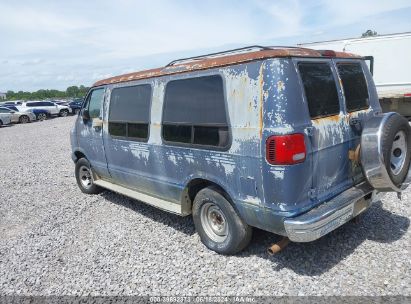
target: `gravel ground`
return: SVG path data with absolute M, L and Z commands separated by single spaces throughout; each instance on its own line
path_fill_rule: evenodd
M 164 212 L 109 191 L 93 196 L 83 195 L 77 187 L 74 176 L 74 167 L 70 158 L 69 131 L 74 122 L 73 116 L 24 125 L 0 128 L 0 295 L 182 295 L 411 295 L 411 275 L 410 232 L 411 196 L 408 190 L 400 201 L 391 193 L 363 215 L 359 224 L 349 223 L 319 240 L 308 244 L 291 243 L 284 251 L 273 257 L 266 255 L 266 247 L 280 237 L 256 229 L 250 247 L 237 256 L 222 256 L 206 249 L 195 232 L 190 217 L 183 218 Z

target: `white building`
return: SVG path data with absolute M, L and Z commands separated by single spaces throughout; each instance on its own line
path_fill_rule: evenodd
M 5 98 L 6 100 L 7 95 L 6 97 L 6 93 L 4 93 L 0 92 L 0 99 L 4 100 Z

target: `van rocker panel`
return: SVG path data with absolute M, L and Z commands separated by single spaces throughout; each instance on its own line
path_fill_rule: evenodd
M 185 215 L 182 209 L 183 205 L 174 203 L 163 199 L 157 198 L 151 195 L 145 194 L 125 187 L 111 182 L 100 179 L 94 180 L 94 184 L 101 187 L 118 193 L 137 200 L 147 204 L 172 213 L 180 215 Z

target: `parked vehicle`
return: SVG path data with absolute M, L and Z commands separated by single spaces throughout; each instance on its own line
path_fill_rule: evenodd
M 22 107 L 22 108 L 29 109 L 35 109 L 46 110 L 49 114 L 53 116 L 56 115 L 63 117 L 67 116 L 69 113 L 69 108 L 66 106 L 58 105 L 52 102 L 46 101 L 26 101 L 28 102 L 23 102 Z
M 11 124 L 11 114 L 7 113 L 2 113 L 0 110 L 0 127 L 3 127 L 1 126 Z
M 16 107 L 16 110 L 12 109 L 8 106 L 3 106 L 5 107 L 0 107 L 0 113 L 7 113 L 11 115 L 11 122 L 14 123 L 28 123 L 36 120 L 36 115 L 29 111 L 20 111 Z
M 7 101 L 6 103 L 5 101 L 2 105 L 2 106 L 5 105 L 21 105 L 22 103 L 22 101 Z
M 71 133 L 72 156 L 78 186 L 83 193 L 94 194 L 109 189 L 170 212 L 184 216 L 192 214 L 197 232 L 205 246 L 221 254 L 233 254 L 248 246 L 253 226 L 284 236 L 284 241 L 307 242 L 315 240 L 335 229 L 366 210 L 381 192 L 405 190 L 410 181 L 411 131 L 407 120 L 395 112 L 382 114 L 372 76 L 367 68 L 364 58 L 348 53 L 297 48 L 252 47 L 173 61 L 162 68 L 123 75 L 99 81 L 90 89 Z M 280 244 L 269 250 L 275 252 Z
M 31 112 L 35 115 L 37 120 L 41 121 L 47 119 L 50 115 L 48 111 L 39 109 L 28 109 L 27 112 Z M 16 112 L 20 112 L 19 108 L 13 105 L 7 105 L 3 106 L 6 107 Z
M 74 115 L 78 113 L 80 110 L 82 106 L 83 100 L 81 99 L 77 99 L 72 101 L 68 104 L 68 106 L 70 109 L 70 113 Z
M 67 106 L 68 104 L 68 102 L 67 101 L 59 100 L 53 100 L 50 102 L 52 102 L 58 105 L 62 105 Z
M 370 63 L 369 67 L 373 75 L 382 108 L 384 112 L 395 111 L 411 119 L 411 75 L 409 71 L 411 64 L 411 56 L 409 55 L 411 50 L 411 32 L 386 35 L 380 35 L 371 37 L 336 40 L 300 44 L 299 46 L 317 49 L 332 49 L 338 51 L 352 52 L 363 56 L 369 59 Z M 395 54 L 393 57 L 393 50 L 395 50 Z

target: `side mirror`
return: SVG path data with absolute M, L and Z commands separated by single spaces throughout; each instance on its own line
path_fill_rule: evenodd
M 88 110 L 87 109 L 83 109 L 82 112 L 82 117 L 84 121 L 90 120 L 90 115 Z

